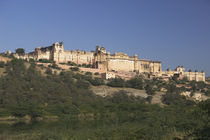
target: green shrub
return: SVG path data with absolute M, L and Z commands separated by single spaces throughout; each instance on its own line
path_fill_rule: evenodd
M 48 66 L 54 69 L 60 70 L 61 69 L 57 64 L 54 63 L 51 65 Z
M 80 79 L 78 80 L 77 80 L 76 84 L 77 88 L 88 89 L 90 86 L 89 82 L 88 82 L 84 80 Z
M 92 73 L 90 72 L 86 72 L 85 75 L 92 75 Z
M 18 55 L 24 55 L 25 54 L 25 50 L 23 48 L 19 48 L 15 50 Z
M 145 87 L 146 93 L 149 95 L 154 95 L 156 91 L 153 85 L 148 83 Z
M 73 71 L 79 71 L 79 68 L 77 67 L 71 67 L 70 69 Z
M 70 61 L 69 60 L 68 65 L 73 66 L 77 66 L 77 64 L 73 62 Z
M 29 115 L 33 118 L 40 117 L 42 116 L 44 112 L 42 107 L 36 104 L 32 104 L 22 103 L 20 104 L 12 105 L 10 108 L 10 112 L 11 112 L 13 116 L 18 117 L 23 117 L 27 115 Z
M 107 84 L 108 86 L 115 87 L 125 87 L 126 85 L 125 79 L 124 81 L 122 78 L 113 78 L 112 80 L 111 78 Z
M 90 68 L 94 67 L 90 64 L 89 64 L 85 67 Z
M 133 78 L 127 81 L 127 86 L 132 88 L 139 89 L 143 89 L 144 87 L 144 81 L 142 77 L 135 77 L 137 78 Z
M 146 99 L 147 102 L 151 103 L 153 96 L 148 96 Z
M 205 93 L 206 96 L 210 96 L 210 89 L 208 89 Z
M 51 68 L 47 68 L 45 72 L 46 74 L 51 75 L 52 75 L 52 69 Z
M 103 79 L 101 78 L 93 78 L 95 79 L 90 79 L 89 81 L 92 85 L 96 86 L 103 85 L 105 84 Z
M 83 67 L 87 67 L 87 65 L 85 63 L 81 65 Z
M 183 96 L 179 95 L 181 94 L 173 93 L 166 93 L 166 94 L 162 96 L 162 101 L 164 104 L 171 105 L 192 105 L 195 103 L 192 101 L 188 100 Z
M 46 59 L 39 59 L 39 62 L 44 63 L 54 63 L 54 61 Z
M 0 63 L 0 68 L 4 68 L 5 64 L 2 60 Z
M 95 73 L 93 74 L 95 75 L 99 75 L 99 73 L 97 72 Z

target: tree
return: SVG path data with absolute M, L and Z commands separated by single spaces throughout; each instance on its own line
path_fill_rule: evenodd
M 5 64 L 2 60 L 2 63 L 0 60 L 0 68 L 4 68 Z
M 134 88 L 137 89 L 143 89 L 144 85 L 144 82 L 142 77 L 138 77 L 131 79 L 127 81 L 128 87 Z
M 151 83 L 148 83 L 145 88 L 147 94 L 150 95 L 154 95 L 156 91 Z
M 16 48 L 16 53 L 19 55 L 24 55 L 25 54 L 25 50 L 22 48 L 18 48 L 17 50 Z
M 108 86 L 115 87 L 125 87 L 125 80 L 121 78 L 113 78 L 115 79 L 110 79 L 108 83 L 107 84 Z
M 52 72 L 51 68 L 47 68 L 45 72 L 46 74 L 51 75 L 52 75 Z
M 92 78 L 88 80 L 91 84 L 95 86 L 104 85 L 105 84 L 103 79 L 99 78 L 96 78 L 92 79 Z

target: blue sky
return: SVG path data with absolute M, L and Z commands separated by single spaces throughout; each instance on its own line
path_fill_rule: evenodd
M 17 48 L 24 48 L 27 52 L 31 51 L 38 46 L 47 46 L 57 41 L 64 41 L 64 46 L 66 50 L 74 50 L 78 49 L 89 51 L 94 50 L 96 45 L 101 45 L 111 52 L 125 52 L 131 55 L 138 54 L 140 58 L 162 61 L 163 69 L 169 68 L 174 69 L 177 65 L 182 65 L 189 69 L 205 70 L 206 74 L 210 77 L 210 0 L 0 0 L 0 52 L 11 50 L 13 51 Z

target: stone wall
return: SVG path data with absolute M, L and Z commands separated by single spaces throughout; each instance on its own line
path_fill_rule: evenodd
M 108 63 L 108 71 L 128 71 L 133 72 L 134 70 L 134 62 L 133 60 L 123 59 L 109 59 L 107 63 Z
M 193 81 L 191 80 L 200 81 L 205 81 L 205 73 L 203 72 L 185 72 L 184 71 L 183 76 L 188 78 L 188 80 Z
M 158 76 L 161 77 L 167 77 L 169 78 L 174 76 L 175 75 L 180 75 L 178 76 L 183 78 L 185 77 L 190 81 L 194 81 L 192 80 L 199 81 L 204 81 L 205 83 L 205 72 L 196 72 L 198 71 L 194 72 L 185 72 L 185 71 L 184 67 L 180 67 L 178 66 L 174 71 L 168 70 L 160 73 L 162 74 Z
M 96 68 L 107 71 L 117 71 L 138 72 L 153 73 L 160 72 L 161 70 L 161 63 L 147 60 L 140 60 L 137 55 L 132 56 L 128 56 L 127 54 L 121 52 L 117 52 L 111 55 L 108 51 L 107 53 L 106 48 L 97 46 L 96 50 L 91 52 L 81 51 L 80 50 L 72 51 L 64 50 L 64 46 L 62 42 L 58 43 L 58 41 L 51 46 L 43 48 L 39 47 L 35 49 L 35 51 L 28 54 L 22 55 L 24 56 L 19 56 L 15 53 L 15 57 L 25 59 L 32 59 L 36 60 L 45 59 L 54 61 L 58 63 L 68 63 L 69 61 L 73 62 L 77 64 L 91 64 Z
M 0 62 L 5 62 L 6 63 L 10 61 L 11 61 L 11 59 L 6 57 L 0 56 Z

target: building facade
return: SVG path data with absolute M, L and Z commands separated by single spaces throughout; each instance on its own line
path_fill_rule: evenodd
M 205 73 L 204 71 L 200 72 L 197 71 L 193 72 L 190 70 L 186 72 L 184 67 L 182 66 L 178 66 L 175 70 L 171 71 L 173 70 L 168 70 L 161 73 L 159 76 L 164 78 L 165 77 L 169 77 L 169 78 L 174 76 L 175 74 L 179 79 L 183 79 L 185 77 L 190 81 L 205 81 Z
M 54 61 L 57 63 L 64 63 L 73 62 L 77 64 L 92 64 L 94 68 L 110 71 L 115 71 L 113 72 L 122 71 L 143 73 L 145 72 L 148 73 L 157 73 L 161 72 L 161 62 L 157 61 L 152 61 L 139 59 L 137 55 L 132 56 L 128 56 L 127 54 L 119 52 L 112 54 L 106 51 L 107 50 L 103 47 L 97 46 L 95 51 L 88 52 L 84 51 L 77 50 L 75 51 L 68 50 L 64 50 L 64 47 L 63 42 L 58 43 L 58 41 L 51 46 L 42 48 L 39 48 L 41 47 L 35 48 L 34 52 L 33 52 L 20 56 L 17 54 L 15 54 L 15 57 L 25 59 L 32 59 L 37 61 L 41 59 L 45 59 Z
M 178 75 L 182 78 L 183 77 L 187 77 L 191 82 L 192 80 L 199 81 L 205 81 L 205 72 L 196 72 L 198 71 L 193 72 L 189 71 L 190 72 L 186 72 L 184 67 L 178 67 L 173 71 L 168 70 L 166 71 L 162 71 L 161 62 L 159 61 L 154 61 L 139 59 L 138 55 L 135 54 L 134 56 L 128 56 L 126 53 L 118 52 L 111 54 L 103 47 L 97 46 L 95 51 L 88 52 L 79 50 L 74 51 L 70 50 L 64 50 L 64 47 L 63 42 L 57 43 L 59 42 L 55 42 L 52 46 L 35 48 L 34 52 L 19 56 L 18 54 L 14 54 L 15 57 L 28 60 L 31 59 L 38 61 L 42 59 L 46 59 L 49 60 L 54 61 L 57 63 L 64 63 L 73 62 L 77 64 L 90 64 L 96 69 L 107 72 L 113 72 L 119 75 L 127 75 L 127 77 L 133 77 L 129 75 L 135 75 L 132 73 L 141 74 L 139 73 L 144 74 L 145 73 L 156 77 L 169 78 L 173 77 L 174 75 Z

